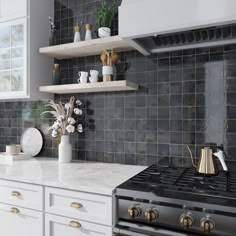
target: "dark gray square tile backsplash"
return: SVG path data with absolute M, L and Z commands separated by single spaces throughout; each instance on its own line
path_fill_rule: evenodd
M 223 144 L 227 153 L 227 159 L 236 160 L 236 44 L 223 47 L 196 49 L 156 54 L 149 57 L 145 57 L 135 51 L 121 53 L 121 62 L 116 65 L 116 80 L 126 79 L 140 85 L 140 89 L 136 92 L 118 92 L 90 94 L 75 94 L 76 98 L 81 99 L 84 105 L 83 121 L 85 128 L 82 134 L 72 134 L 73 159 L 131 164 L 149 165 L 161 160 L 165 162 L 171 161 L 181 165 L 189 161 L 189 154 L 185 145 L 190 145 L 194 155 L 199 155 L 201 144 L 213 142 L 219 145 Z M 57 140 L 53 140 L 50 135 L 46 134 L 47 127 L 53 122 L 52 118 L 39 115 L 45 108 L 43 102 L 1 102 L 0 107 L 0 151 L 4 151 L 5 145 L 11 143 L 19 143 L 21 135 L 25 128 L 33 126 L 37 127 L 45 133 L 45 144 L 40 156 L 57 157 Z M 95 26 L 93 11 L 99 1 L 91 0 L 55 0 L 55 17 L 57 29 L 57 43 L 67 43 L 73 41 L 73 25 L 77 22 L 91 23 Z M 101 71 L 101 64 L 99 55 L 88 57 L 59 61 L 61 68 L 61 83 L 77 83 L 77 72 L 83 70 L 97 69 Z M 56 95 L 55 100 L 66 102 L 71 95 Z M 113 24 L 113 35 L 118 33 L 117 17 Z

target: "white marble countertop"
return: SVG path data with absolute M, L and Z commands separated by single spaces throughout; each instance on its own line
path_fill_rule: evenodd
M 116 164 L 111 164 L 95 162 L 74 162 L 66 164 L 59 164 L 56 159 L 33 158 L 32 159 L 23 161 L 16 161 L 11 163 L 1 164 L 0 162 L 0 179 L 17 181 L 47 186 L 87 192 L 106 195 L 112 195 L 114 189 L 119 185 L 146 168 L 143 166 L 135 166 Z

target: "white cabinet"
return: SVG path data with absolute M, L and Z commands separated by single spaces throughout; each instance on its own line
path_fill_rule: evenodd
M 0 236 L 84 236 L 112 236 L 112 197 L 101 195 L 63 189 L 47 187 L 31 184 L 5 180 L 0 180 Z
M 28 15 L 27 14 L 27 0 L 0 0 L 0 21 L 3 21 L 9 19 L 14 19 Z
M 43 236 L 43 213 L 42 213 L 35 211 L 17 207 L 5 204 L 0 204 L 0 235 L 5 236 Z
M 0 100 L 13 99 L 22 99 L 39 100 L 51 98 L 48 94 L 40 93 L 38 89 L 41 86 L 48 84 L 48 80 L 52 72 L 52 67 L 53 61 L 39 54 L 38 49 L 49 42 L 48 41 L 50 30 L 48 15 L 53 16 L 53 0 L 0 0 L 0 80 Z
M 112 236 L 112 228 L 84 221 L 80 221 L 69 218 L 58 216 L 47 214 L 46 213 L 45 220 L 45 236 L 97 236 Z

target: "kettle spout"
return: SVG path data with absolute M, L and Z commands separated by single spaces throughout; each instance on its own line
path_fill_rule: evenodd
M 225 162 L 224 153 L 222 150 L 218 149 L 217 152 L 214 153 L 214 157 L 215 156 L 219 159 L 224 171 L 226 171 L 227 173 L 228 169 L 228 168 Z

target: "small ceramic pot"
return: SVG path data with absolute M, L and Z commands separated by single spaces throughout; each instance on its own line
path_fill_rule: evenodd
M 9 155 L 18 155 L 19 154 L 21 150 L 21 146 L 19 145 L 11 144 L 13 145 L 6 145 L 6 154 Z
M 111 66 L 103 66 L 102 69 L 103 78 L 103 82 L 105 82 L 112 81 L 113 79 L 113 67 Z
M 100 38 L 109 37 L 111 36 L 111 29 L 107 27 L 100 27 L 98 30 L 98 35 Z

